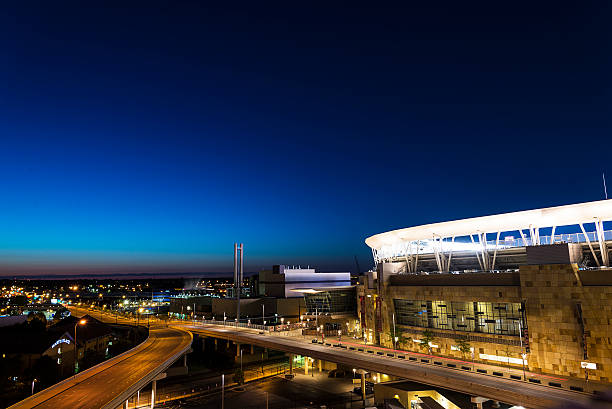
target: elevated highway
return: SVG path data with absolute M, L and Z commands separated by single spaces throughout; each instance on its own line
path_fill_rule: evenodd
M 249 344 L 345 365 L 354 368 L 387 374 L 414 381 L 511 404 L 518 404 L 527 408 L 549 408 L 567 403 L 586 402 L 590 399 L 588 394 L 513 379 L 509 379 L 435 365 L 427 365 L 406 359 L 399 359 L 395 353 L 391 357 L 384 353 L 367 348 L 355 348 L 351 349 L 311 343 L 296 337 L 271 336 L 266 332 L 243 328 L 238 328 L 227 326 L 184 323 L 186 324 L 173 324 L 199 335 L 228 340 L 241 344 Z M 373 350 L 369 354 L 366 350 Z
M 180 321 L 171 321 L 169 328 L 152 328 L 151 334 L 168 332 L 164 350 L 160 351 L 156 349 L 140 355 L 145 362 L 134 361 L 107 373 L 108 377 L 103 376 L 84 383 L 83 388 L 77 393 L 77 389 L 67 390 L 69 396 L 73 396 L 74 403 L 66 406 L 41 406 L 46 401 L 40 398 L 40 406 L 35 405 L 14 407 L 101 407 L 110 408 L 118 406 L 126 398 L 118 399 L 104 406 L 102 397 L 98 397 L 97 404 L 89 406 L 79 406 L 80 401 L 92 399 L 82 398 L 101 385 L 111 385 L 127 373 L 132 380 L 113 387 L 115 392 L 106 394 L 111 395 L 126 390 L 121 396 L 130 396 L 153 379 L 138 382 L 149 369 L 139 370 L 133 375 L 129 373 L 141 365 L 157 359 L 156 354 L 168 355 L 175 351 L 173 358 L 169 358 L 165 364 L 154 363 L 155 373 L 164 372 L 158 368 L 167 367 L 188 349 L 191 342 L 191 336 L 188 332 L 202 336 L 231 341 L 238 344 L 253 345 L 331 362 L 366 371 L 382 373 L 426 384 L 529 408 L 548 408 L 569 403 L 587 402 L 590 398 L 590 394 L 550 386 L 545 376 L 535 380 L 542 383 L 525 382 L 520 379 L 496 376 L 490 369 L 486 374 L 470 371 L 461 370 L 461 363 L 452 368 L 442 363 L 459 361 L 440 357 L 426 356 L 430 364 L 424 364 L 422 359 L 415 360 L 406 353 L 398 353 L 372 346 L 366 346 L 344 342 L 340 348 L 337 341 L 328 341 L 324 344 L 315 344 L 301 337 L 280 336 L 266 331 L 250 328 Z M 113 322 L 117 319 L 110 314 L 101 313 L 100 318 L 109 322 Z M 33 398 L 55 388 L 55 386 L 34 396 Z M 121 317 L 118 321 L 135 322 Z M 56 392 L 64 396 L 59 388 Z M 77 376 L 86 375 L 87 371 Z M 562 378 L 554 381 L 563 382 Z M 29 399 L 19 403 L 26 403 Z
M 10 407 L 10 409 L 28 409 L 32 408 L 43 409 L 79 408 L 86 409 L 114 409 L 120 406 L 129 398 L 150 383 L 163 376 L 165 370 L 190 349 L 193 336 L 189 332 L 179 328 L 152 327 L 147 340 L 131 350 L 125 353 L 80 373 L 40 392 Z

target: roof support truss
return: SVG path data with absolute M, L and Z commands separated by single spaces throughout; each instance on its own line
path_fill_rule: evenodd
M 593 247 L 587 234 L 582 223 L 579 224 L 579 225 L 583 233 L 587 243 L 589 247 L 595 261 L 598 267 L 602 266 L 601 265 L 594 251 Z

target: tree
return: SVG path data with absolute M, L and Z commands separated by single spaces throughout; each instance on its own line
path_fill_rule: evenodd
M 413 341 L 411 337 L 405 337 L 402 332 L 398 331 L 394 334 L 393 330 L 390 330 L 388 334 L 388 335 L 392 342 L 395 347 L 396 347 L 410 343 Z M 393 342 L 395 337 L 397 337 L 397 341 Z
M 465 339 L 461 338 L 457 338 L 456 337 L 455 342 L 457 345 L 458 350 L 461 352 L 463 359 L 466 359 L 466 355 L 471 351 L 471 346 L 469 342 Z
M 422 349 L 426 349 L 431 355 L 432 351 L 431 344 L 433 344 L 434 343 L 436 339 L 433 333 L 433 332 L 428 329 L 427 329 L 422 332 L 421 344 L 420 344 Z

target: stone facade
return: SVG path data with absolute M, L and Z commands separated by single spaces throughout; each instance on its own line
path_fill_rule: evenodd
M 361 320 L 363 334 L 368 341 L 393 348 L 392 333 L 394 308 L 393 299 L 422 300 L 471 301 L 502 303 L 524 303 L 526 312 L 527 332 L 522 350 L 520 336 L 500 335 L 438 329 L 431 329 L 436 339 L 433 353 L 446 356 L 478 361 L 481 354 L 519 359 L 519 364 L 485 361 L 481 362 L 520 367 L 521 351 L 527 351 L 527 370 L 535 372 L 579 378 L 584 378 L 585 370 L 581 368 L 581 362 L 588 361 L 597 365 L 597 369 L 588 371 L 589 379 L 605 382 L 612 380 L 612 354 L 610 347 L 612 336 L 612 270 L 579 271 L 577 265 L 524 265 L 513 277 L 490 274 L 463 280 L 461 275 L 437 275 L 431 279 L 432 285 L 427 285 L 427 276 L 415 276 L 414 283 L 419 285 L 411 285 L 410 277 L 404 280 L 390 280 L 386 277 L 383 283 L 369 284 L 367 277 L 362 278 L 357 290 L 358 315 Z M 465 338 L 474 349 L 473 357 L 455 350 L 457 338 Z M 419 339 L 424 328 L 401 326 L 402 335 L 407 338 Z M 424 352 L 420 344 L 408 341 L 401 349 Z M 584 354 L 583 335 L 586 342 L 587 360 Z M 377 308 L 381 308 L 378 328 L 376 321 L 378 314 Z M 400 332 L 400 326 L 396 326 L 396 331 Z
M 589 285 L 588 271 L 583 272 L 575 265 L 564 265 L 522 266 L 520 270 L 522 296 L 526 303 L 530 345 L 529 364 L 531 370 L 540 372 L 558 374 L 573 377 L 585 377 L 585 370 L 581 368 L 581 362 L 591 362 L 597 365 L 597 370 L 589 370 L 589 379 L 609 382 L 612 378 L 612 354 L 610 349 L 612 332 L 612 285 Z M 606 273 L 612 278 L 612 271 L 602 270 L 602 275 Z M 583 344 L 583 334 L 586 341 L 586 349 Z

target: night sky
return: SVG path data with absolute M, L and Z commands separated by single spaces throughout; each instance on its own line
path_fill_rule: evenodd
M 324 271 L 355 270 L 355 254 L 363 270 L 373 265 L 365 237 L 390 229 L 473 216 L 603 199 L 602 171 L 612 183 L 611 63 L 611 10 L 609 2 L 423 2 L 402 8 L 372 8 L 352 2 L 224 2 L 227 6 L 205 2 L 109 2 L 17 1 L 0 8 L 0 273 L 230 271 L 234 240 L 245 243 L 245 269 L 250 272 L 274 264 L 308 264 Z

